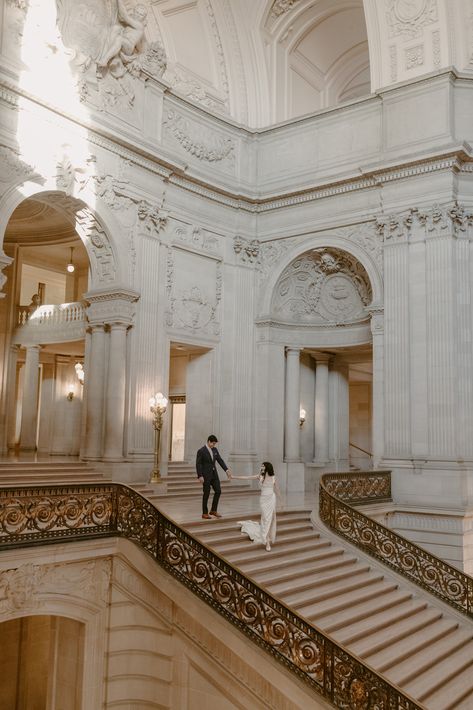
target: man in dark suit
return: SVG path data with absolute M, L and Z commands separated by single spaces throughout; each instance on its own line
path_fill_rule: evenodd
M 212 434 L 208 437 L 206 445 L 202 447 L 197 451 L 196 462 L 196 468 L 198 480 L 203 484 L 202 515 L 203 519 L 219 518 L 223 517 L 217 511 L 217 507 L 221 492 L 220 480 L 217 472 L 216 465 L 217 461 L 230 478 L 231 472 L 224 461 L 221 457 L 216 447 L 218 440 L 216 436 Z M 208 501 L 211 487 L 214 492 L 210 514 L 208 511 Z

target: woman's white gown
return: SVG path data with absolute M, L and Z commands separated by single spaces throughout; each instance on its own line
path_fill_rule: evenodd
M 242 534 L 247 534 L 253 542 L 263 544 L 274 543 L 276 536 L 276 496 L 274 488 L 275 480 L 275 476 L 266 476 L 264 480 L 260 476 L 260 485 L 261 489 L 260 502 L 261 516 L 260 523 L 250 520 L 237 522 L 241 527 Z

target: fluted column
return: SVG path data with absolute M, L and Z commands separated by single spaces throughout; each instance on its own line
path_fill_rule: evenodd
M 123 441 L 125 414 L 126 374 L 126 341 L 128 324 L 120 322 L 110 323 L 110 345 L 106 397 L 106 405 L 104 453 L 103 459 L 111 461 L 119 461 L 123 459 Z
M 329 369 L 330 355 L 322 354 L 313 355 L 316 362 L 315 410 L 314 436 L 315 446 L 315 451 L 314 462 L 321 464 L 328 462 L 329 450 Z
M 84 459 L 99 459 L 102 454 L 103 415 L 104 401 L 104 375 L 105 353 L 105 333 L 103 324 L 92 325 L 91 334 L 90 356 L 85 364 L 85 385 L 87 389 L 87 404 Z
M 26 347 L 26 355 L 25 372 L 23 386 L 20 443 L 20 450 L 36 450 L 37 421 L 39 380 L 39 362 L 40 346 L 36 345 Z
M 336 360 L 329 370 L 329 430 L 328 434 L 329 442 L 329 460 L 335 462 L 339 465 L 348 465 L 349 436 L 349 368 L 347 364 Z
M 299 426 L 300 408 L 300 363 L 299 358 L 300 352 L 300 348 L 286 347 L 286 354 L 285 403 L 285 460 L 289 462 L 300 461 L 300 430 Z
M 384 449 L 384 314 L 382 309 L 370 309 L 371 315 L 371 324 L 373 355 L 372 407 L 372 444 L 373 466 L 377 467 L 383 455 Z
M 7 430 L 7 436 L 6 441 L 8 449 L 14 448 L 15 444 L 17 402 L 16 398 L 17 384 L 17 367 L 19 350 L 19 346 L 15 344 L 10 347 L 10 351 L 8 367 L 6 402 Z

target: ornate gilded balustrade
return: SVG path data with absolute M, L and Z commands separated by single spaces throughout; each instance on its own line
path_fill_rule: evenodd
M 473 617 L 473 578 L 469 576 L 355 509 L 351 504 L 362 503 L 383 502 L 391 499 L 391 477 L 389 471 L 371 471 L 340 474 L 325 474 L 320 481 L 319 511 L 321 520 L 338 534 L 358 547 L 468 616 Z
M 67 486 L 0 489 L 0 551 L 20 546 L 116 536 L 123 536 L 133 541 L 154 557 L 163 568 L 197 595 L 336 707 L 354 710 L 422 710 L 420 706 L 344 649 L 255 584 L 170 520 L 136 492 L 121 484 Z

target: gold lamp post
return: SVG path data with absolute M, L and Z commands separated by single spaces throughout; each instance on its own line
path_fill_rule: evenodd
M 161 481 L 159 466 L 160 456 L 160 439 L 163 420 L 163 416 L 167 408 L 168 400 L 161 392 L 159 392 L 149 399 L 150 410 L 153 415 L 153 426 L 155 434 L 154 441 L 154 467 L 150 479 L 150 483 L 160 483 Z

